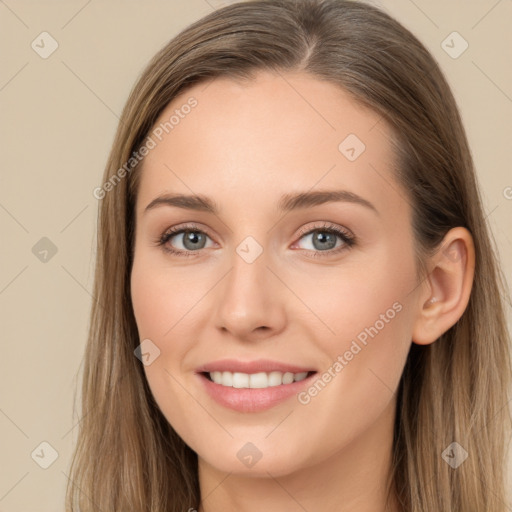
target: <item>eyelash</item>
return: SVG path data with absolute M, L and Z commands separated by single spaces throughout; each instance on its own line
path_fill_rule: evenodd
M 335 225 L 326 222 L 320 226 L 315 226 L 311 228 L 301 230 L 298 235 L 299 240 L 306 235 L 316 232 L 323 232 L 337 235 L 342 239 L 343 245 L 335 249 L 331 249 L 326 251 L 313 251 L 309 257 L 325 257 L 337 254 L 354 246 L 356 242 L 356 237 L 351 234 L 347 231 L 343 230 Z M 193 223 L 171 228 L 164 232 L 156 241 L 156 246 L 161 246 L 164 251 L 172 255 L 188 257 L 194 256 L 202 250 L 190 251 L 185 251 L 173 249 L 166 245 L 169 240 L 174 236 L 182 233 L 186 231 L 190 231 L 204 234 L 208 236 L 210 235 Z

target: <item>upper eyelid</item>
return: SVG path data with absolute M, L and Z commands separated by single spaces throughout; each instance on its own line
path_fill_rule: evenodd
M 184 231 L 196 231 L 201 232 L 207 235 L 213 239 L 210 235 L 209 230 L 193 223 L 186 223 L 183 225 L 174 226 L 167 229 L 163 232 L 162 237 L 168 235 L 175 235 L 180 234 Z
M 305 235 L 315 231 L 321 231 L 322 229 L 326 231 L 339 231 L 351 238 L 355 238 L 351 230 L 345 227 L 332 223 L 328 221 L 316 221 L 324 223 L 320 226 L 312 226 L 300 229 L 297 235 L 300 238 Z

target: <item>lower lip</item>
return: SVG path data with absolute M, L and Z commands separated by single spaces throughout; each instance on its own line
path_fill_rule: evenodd
M 222 406 L 241 412 L 257 412 L 269 409 L 285 401 L 300 392 L 304 387 L 309 385 L 316 372 L 301 381 L 264 388 L 237 388 L 224 386 L 217 384 L 210 380 L 203 374 L 197 374 L 201 380 L 209 396 Z

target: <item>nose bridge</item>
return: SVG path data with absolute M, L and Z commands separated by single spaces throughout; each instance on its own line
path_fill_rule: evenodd
M 280 285 L 268 267 L 271 263 L 271 253 L 254 236 L 247 236 L 235 247 L 230 259 L 230 270 L 225 278 L 225 284 L 221 289 L 217 311 L 218 316 L 215 322 L 220 326 L 226 328 L 238 336 L 243 336 L 262 326 L 273 329 L 277 329 L 283 320 L 283 312 L 282 305 L 278 303 L 280 295 L 275 287 Z
M 234 251 L 230 259 L 231 269 L 227 277 L 228 283 L 225 293 L 227 298 L 232 296 L 236 301 L 235 305 L 241 306 L 246 299 L 251 300 L 255 306 L 257 300 L 265 300 L 265 297 L 268 292 L 268 274 L 271 274 L 267 267 L 269 263 L 269 253 L 254 237 L 248 236 L 234 248 Z

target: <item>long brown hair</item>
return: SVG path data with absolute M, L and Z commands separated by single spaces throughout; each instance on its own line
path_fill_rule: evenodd
M 425 47 L 404 27 L 381 10 L 365 3 L 343 0 L 263 0 L 238 3 L 213 12 L 186 28 L 155 56 L 139 78 L 124 109 L 104 174 L 104 186 L 94 193 L 100 199 L 94 296 L 82 383 L 82 417 L 67 490 L 66 511 L 143 512 L 182 512 L 200 505 L 196 454 L 186 445 L 167 422 L 153 399 L 141 363 L 133 352 L 140 342 L 131 304 L 130 279 L 134 239 L 134 208 L 137 191 L 138 159 L 134 159 L 158 117 L 171 100 L 192 84 L 222 76 L 249 80 L 257 70 L 301 71 L 344 88 L 355 100 L 377 112 L 392 127 L 399 164 L 397 175 L 411 202 L 419 272 L 425 278 L 424 258 L 438 247 L 449 228 L 466 226 L 474 238 L 476 257 L 475 276 L 469 304 L 459 321 L 433 344 L 422 346 L 412 343 L 398 391 L 390 491 L 395 494 L 404 512 L 457 511 L 505 512 L 505 447 L 510 425 L 507 394 L 511 381 L 510 340 L 506 327 L 504 305 L 506 290 L 484 214 L 467 139 L 454 97 L 440 69 Z M 448 464 L 442 454 L 455 441 L 469 454 L 466 460 L 455 469 Z

